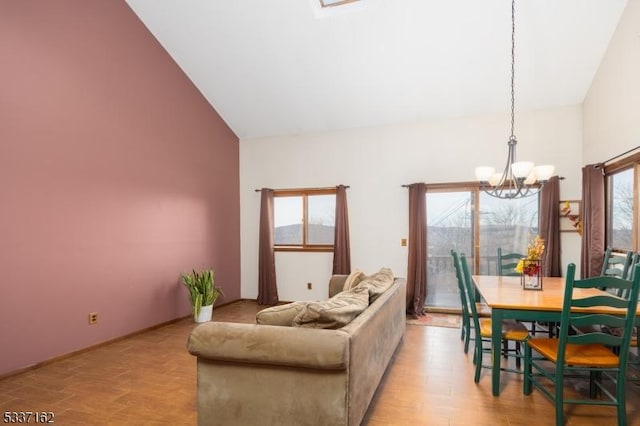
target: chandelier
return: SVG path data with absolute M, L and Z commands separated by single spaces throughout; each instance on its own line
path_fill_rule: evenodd
M 512 0 L 512 28 L 511 61 L 511 134 L 508 141 L 508 153 L 506 165 L 502 173 L 496 173 L 494 167 L 476 167 L 475 175 L 480 184 L 480 189 L 489 195 L 497 198 L 508 199 L 524 198 L 536 194 L 548 179 L 553 175 L 555 168 L 551 165 L 535 166 L 533 162 L 527 161 L 516 161 L 516 150 L 517 140 L 514 134 L 514 112 L 515 96 L 514 87 L 515 65 L 515 0 Z

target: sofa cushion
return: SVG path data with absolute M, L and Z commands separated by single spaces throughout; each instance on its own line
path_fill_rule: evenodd
M 286 304 L 275 306 L 263 309 L 256 314 L 256 323 L 265 325 L 288 326 L 292 326 L 293 319 L 302 311 L 308 302 L 294 302 Z
M 315 302 L 309 302 L 299 314 L 293 319 L 293 325 L 297 327 L 335 329 L 340 328 L 349 323 L 369 306 L 369 293 L 367 288 L 360 288 L 356 286 L 353 290 L 344 291 L 327 300 Z
M 390 288 L 394 281 L 394 277 L 390 268 L 383 268 L 376 273 L 370 276 L 365 277 L 355 288 L 362 287 L 367 289 L 369 294 L 369 303 L 373 303 L 380 295 Z
M 343 286 L 343 291 L 348 291 L 355 287 L 358 284 L 365 278 L 365 273 L 359 270 L 354 270 L 356 271 L 351 272 L 346 279 Z

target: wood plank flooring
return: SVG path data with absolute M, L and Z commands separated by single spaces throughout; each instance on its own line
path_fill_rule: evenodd
M 187 336 L 195 324 L 189 318 L 130 337 L 0 380 L 0 415 L 5 411 L 49 411 L 55 413 L 55 424 L 66 425 L 195 425 L 197 421 L 196 390 L 196 359 L 186 351 Z M 479 385 L 473 382 L 473 366 L 470 354 L 463 353 L 458 329 L 408 325 L 406 333 L 363 421 L 363 425 L 432 425 L 437 426 L 554 425 L 553 405 L 535 390 L 531 396 L 523 396 L 521 376 L 503 373 L 500 398 L 491 396 L 490 370 L 484 370 Z M 576 407 L 565 409 L 571 412 L 566 425 L 601 426 L 616 424 L 614 409 L 601 407 Z M 252 301 L 241 301 L 215 309 L 214 321 L 254 322 L 255 314 L 261 307 Z M 627 408 L 629 424 L 640 426 L 640 387 L 630 383 Z

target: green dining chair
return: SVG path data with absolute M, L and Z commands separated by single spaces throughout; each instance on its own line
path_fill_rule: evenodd
M 520 259 L 524 258 L 524 255 L 517 253 L 508 253 L 504 254 L 501 247 L 498 247 L 497 251 L 498 255 L 498 276 L 521 276 L 515 269 Z M 528 330 L 534 336 L 536 332 L 536 322 L 529 322 Z M 549 336 L 553 336 L 553 324 L 545 324 L 548 328 Z
M 566 282 L 558 338 L 532 338 L 527 340 L 525 347 L 523 393 L 528 396 L 534 387 L 555 404 L 556 426 L 564 425 L 564 404 L 602 405 L 613 406 L 617 409 L 617 422 L 619 426 L 626 425 L 626 370 L 633 327 L 635 322 L 640 282 L 640 265 L 634 266 L 634 276 L 633 281 L 611 276 L 601 276 L 579 280 L 575 280 L 575 266 L 572 262 L 567 269 Z M 577 381 L 581 378 L 589 383 L 589 395 L 582 395 L 577 391 L 565 397 L 565 381 L 569 376 Z M 603 291 L 594 296 L 581 297 L 574 289 L 599 289 L 603 287 L 627 290 L 622 292 L 627 297 L 622 297 Z M 602 310 L 608 307 L 619 309 L 618 314 L 597 313 L 576 311 L 576 308 L 595 308 Z M 573 326 L 580 328 L 588 327 L 594 331 L 576 334 L 570 332 Z M 618 335 L 601 332 L 603 327 L 612 327 L 621 330 Z M 554 369 L 549 369 L 549 361 L 554 365 Z
M 465 292 L 471 319 L 476 333 L 474 343 L 474 352 L 473 359 L 475 366 L 474 382 L 479 383 L 482 368 L 491 369 L 491 364 L 483 364 L 483 354 L 487 353 L 491 355 L 491 348 L 492 326 L 490 318 L 480 318 L 475 303 L 473 303 L 474 297 L 473 283 L 469 271 L 465 255 L 462 252 L 459 256 L 460 271 L 462 271 L 462 275 Z M 519 322 L 512 320 L 505 320 L 502 324 L 503 355 L 515 358 L 516 364 L 516 369 L 505 367 L 501 367 L 502 371 L 518 373 L 522 373 L 519 368 L 522 356 L 521 348 L 522 344 L 529 336 L 527 329 Z M 504 341 L 508 342 L 511 341 L 515 342 L 515 349 L 504 352 Z
M 457 252 L 451 248 L 451 252 L 454 268 L 456 275 L 456 279 L 461 305 L 461 315 L 462 319 L 461 324 L 461 339 L 464 343 L 464 353 L 468 352 L 469 343 L 471 338 L 471 324 L 469 312 L 464 289 L 460 272 Z
M 503 253 L 501 247 L 498 247 L 497 251 L 498 253 L 497 262 L 498 262 L 497 266 L 498 276 L 521 276 L 515 269 L 520 259 L 524 258 L 524 255 L 517 253 Z
M 608 247 L 605 252 L 603 262 L 602 270 L 600 275 L 617 277 L 626 279 L 632 262 L 633 252 L 628 252 L 624 255 L 618 255 L 614 253 L 611 247 Z
M 627 377 L 634 382 L 640 382 L 640 352 L 638 344 L 639 326 L 634 326 L 630 344 L 630 351 L 635 353 L 628 361 L 628 370 L 635 370 Z M 640 253 L 634 253 L 631 258 L 627 279 L 633 281 L 635 277 L 636 270 L 634 266 L 640 263 Z M 616 294 L 622 297 L 628 297 L 627 293 L 631 290 L 629 289 L 617 291 Z M 608 328 L 604 331 L 615 334 L 619 334 L 619 330 Z
M 470 341 L 474 340 L 476 338 L 471 336 L 471 331 L 474 327 L 470 318 L 471 314 L 468 308 L 468 304 L 461 271 L 457 252 L 452 249 L 451 252 L 455 272 L 461 304 L 461 314 L 462 318 L 461 327 L 461 338 L 464 342 L 464 353 L 468 353 Z M 476 309 L 480 317 L 490 317 L 491 313 L 491 309 L 483 303 L 479 302 L 475 302 L 475 294 L 474 297 L 471 301 L 475 303 Z

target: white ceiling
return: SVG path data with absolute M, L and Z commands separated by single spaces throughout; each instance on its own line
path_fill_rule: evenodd
M 429 120 L 507 111 L 510 107 L 511 0 L 366 0 L 321 11 L 316 0 L 126 0 L 130 6 L 237 135 L 242 139 Z M 516 111 L 577 104 L 582 102 L 628 0 L 517 0 L 516 7 Z

